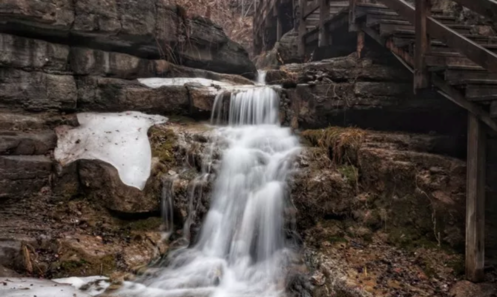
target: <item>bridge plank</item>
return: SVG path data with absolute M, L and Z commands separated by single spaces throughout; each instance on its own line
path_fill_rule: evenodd
M 488 86 L 472 85 L 468 85 L 466 88 L 466 98 L 467 98 L 472 101 L 484 101 L 497 100 L 497 86 Z
M 480 84 L 478 85 L 487 84 L 497 84 L 497 73 L 489 73 L 485 71 L 466 71 L 450 69 L 445 71 L 445 79 L 448 83 L 452 85 L 473 84 Z

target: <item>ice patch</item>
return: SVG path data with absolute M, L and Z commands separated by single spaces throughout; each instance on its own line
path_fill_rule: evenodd
M 196 83 L 205 86 L 217 85 L 220 86 L 232 86 L 232 84 L 225 82 L 217 81 L 209 79 L 201 78 L 183 78 L 180 77 L 176 78 L 141 78 L 137 80 L 144 85 L 151 88 L 159 88 L 165 86 L 182 86 L 188 83 Z
M 57 283 L 49 280 L 44 280 L 28 278 L 0 278 L 0 296 L 5 297 L 34 297 L 32 296 L 41 297 L 90 297 L 91 295 L 84 293 L 69 285 Z
M 124 112 L 120 113 L 81 113 L 77 115 L 80 126 L 69 130 L 57 130 L 58 142 L 54 154 L 57 161 L 64 165 L 79 159 L 94 159 L 103 161 L 112 165 L 116 168 L 123 183 L 142 190 L 150 175 L 151 165 L 151 149 L 147 134 L 148 128 L 156 124 L 165 123 L 168 118 L 157 115 L 149 115 L 138 112 Z
M 96 296 L 104 292 L 110 285 L 109 278 L 102 276 L 91 276 L 87 277 L 73 277 L 57 279 L 53 279 L 52 281 L 62 284 L 66 284 L 70 285 L 78 290 L 83 292 L 91 296 Z
M 250 90 L 254 88 L 254 85 L 236 85 L 226 82 L 218 81 L 209 79 L 201 78 L 141 78 L 137 80 L 142 84 L 150 88 L 158 88 L 166 86 L 182 86 L 189 83 L 195 83 L 199 84 L 204 87 L 210 87 L 209 90 L 210 93 L 219 93 L 219 90 L 212 86 L 216 86 L 222 90 L 233 92 Z

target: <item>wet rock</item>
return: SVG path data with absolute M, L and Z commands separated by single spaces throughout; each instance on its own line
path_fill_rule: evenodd
M 198 115 L 204 113 L 204 117 L 209 117 L 211 113 L 215 99 L 215 98 L 220 91 L 213 87 L 204 87 L 200 85 L 192 84 L 187 84 L 186 87 L 187 87 L 190 99 L 191 113 L 200 116 L 202 115 Z
M 132 79 L 140 77 L 149 77 L 154 76 L 153 61 L 139 58 L 131 55 L 114 52 L 108 52 L 86 48 L 72 47 L 70 57 L 70 65 L 72 72 L 78 75 L 107 76 L 128 79 Z
M 121 111 L 132 110 L 157 113 L 162 114 L 187 114 L 189 110 L 189 101 L 187 89 L 182 86 L 168 86 L 155 89 L 149 88 L 136 81 L 131 81 L 113 78 L 97 77 L 90 76 L 78 79 L 78 105 L 83 109 L 97 111 Z
M 298 53 L 298 32 L 293 29 L 283 35 L 279 42 L 278 51 L 280 57 L 284 64 L 293 63 L 297 63 L 301 61 L 302 57 Z
M 49 177 L 52 167 L 52 161 L 50 158 L 43 156 L 0 156 L 0 198 L 19 197 L 37 192 L 48 183 Z
M 19 68 L 29 70 L 60 71 L 66 71 L 69 53 L 69 46 L 46 42 L 41 40 L 19 37 L 19 36 L 4 34 L 0 34 L 0 66 L 5 67 Z
M 4 273 L 10 274 L 9 269 L 18 269 L 22 267 L 23 262 L 21 256 L 21 244 L 20 240 L 15 240 L 7 238 L 0 238 L 0 274 L 2 274 L 2 268 Z M 9 276 L 8 274 L 4 276 Z
M 19 70 L 4 68 L 0 68 L 0 106 L 12 108 L 21 108 L 32 111 L 42 111 L 55 109 L 64 110 L 74 110 L 76 107 L 76 84 L 73 77 L 68 75 L 60 75 L 48 74 L 41 72 L 28 72 Z
M 42 129 L 47 128 L 45 120 L 38 116 L 31 114 L 25 114 L 12 112 L 8 112 L 2 111 L 4 112 L 0 112 L 0 129 L 5 130 L 9 130 L 14 131 L 19 130 L 38 129 Z
M 4 267 L 1 264 L 0 266 L 0 277 L 16 277 L 20 276 L 19 274 L 12 270 Z
M 266 73 L 266 84 L 270 85 L 273 84 L 277 84 L 282 85 L 287 88 L 296 86 L 297 78 L 298 77 L 294 74 L 296 73 L 291 73 L 281 70 L 277 70 L 271 69 L 273 70 L 268 70 Z
M 160 201 L 160 180 L 153 178 L 149 179 L 143 191 L 123 184 L 119 177 L 117 170 L 111 165 L 101 161 L 93 160 L 80 160 L 78 168 L 81 183 L 88 192 L 91 197 L 110 210 L 122 213 L 130 213 L 132 214 L 158 212 Z
M 56 146 L 56 136 L 54 132 L 50 130 L 46 130 L 44 131 L 38 131 L 29 133 L 23 132 L 0 131 L 0 154 L 7 155 L 41 155 L 46 154 Z

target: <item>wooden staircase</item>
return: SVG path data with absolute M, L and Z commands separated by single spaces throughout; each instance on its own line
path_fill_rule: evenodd
M 415 7 L 402 0 L 381 0 L 381 3 L 362 3 L 357 0 L 350 0 L 347 5 L 343 5 L 343 1 L 337 2 L 330 0 L 300 0 L 299 49 L 301 55 L 306 55 L 306 47 L 318 44 L 319 47 L 333 46 L 330 36 L 334 30 L 348 26 L 348 31 L 357 33 L 357 53 L 360 58 L 366 34 L 387 49 L 413 73 L 413 90 L 416 94 L 427 88 L 435 88 L 440 94 L 468 111 L 467 199 L 466 208 L 466 277 L 472 281 L 483 281 L 484 255 L 485 162 L 486 136 L 487 127 L 497 132 L 497 125 L 494 120 L 497 116 L 497 37 L 483 35 L 475 33 L 475 27 L 461 23 L 454 16 L 446 15 L 441 11 L 431 9 L 430 0 L 415 0 Z M 493 21 L 497 21 L 497 3 L 493 0 L 454 0 Z M 319 15 L 318 22 L 315 15 Z
M 404 65 L 413 73 L 413 92 L 421 95 L 424 89 L 435 89 L 439 94 L 468 111 L 468 127 L 466 229 L 466 277 L 472 281 L 482 281 L 484 274 L 484 232 L 486 142 L 487 132 L 497 133 L 497 40 L 497 36 L 485 36 L 477 33 L 474 26 L 462 23 L 453 16 L 432 8 L 430 0 L 414 0 L 414 5 L 400 0 L 295 0 L 299 5 L 298 21 L 299 54 L 303 57 L 317 47 L 324 49 L 334 46 L 332 36 L 335 31 L 357 35 L 357 53 L 360 58 L 367 36 L 386 48 Z M 254 17 L 254 46 L 257 52 L 271 48 L 271 44 L 265 41 L 265 36 L 273 34 L 278 42 L 283 34 L 281 28 L 281 18 L 278 11 L 279 6 L 292 0 L 255 0 L 258 12 Z M 459 4 L 497 24 L 497 0 L 454 0 Z

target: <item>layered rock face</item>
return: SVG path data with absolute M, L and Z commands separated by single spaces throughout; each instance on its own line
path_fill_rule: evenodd
M 180 7 L 163 0 L 129 1 L 100 1 L 84 0 L 78 1 L 58 0 L 41 3 L 37 1 L 20 1 L 11 0 L 0 3 L 0 32 L 8 33 L 52 41 L 63 44 L 127 53 L 142 58 L 157 59 L 162 58 L 189 66 L 222 72 L 242 74 L 252 78 L 255 74 L 255 68 L 248 58 L 246 51 L 239 45 L 229 40 L 220 27 L 205 18 L 197 17 L 187 18 L 186 12 Z
M 282 66 L 279 70 L 269 70 L 266 77 L 270 83 L 282 84 L 289 87 L 282 92 L 288 106 L 282 110 L 285 122 L 302 129 L 326 127 L 330 125 L 347 126 L 351 125 L 369 129 L 423 133 L 435 132 L 459 136 L 464 134 L 465 129 L 464 112 L 449 101 L 429 90 L 422 94 L 417 96 L 413 94 L 411 81 L 413 76 L 394 60 L 392 56 L 379 54 L 358 59 L 354 53 L 348 56 L 301 64 L 290 64 Z

